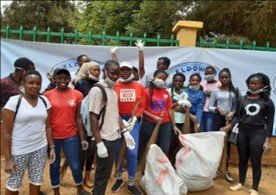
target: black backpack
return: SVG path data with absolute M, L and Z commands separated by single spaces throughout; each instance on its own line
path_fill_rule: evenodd
M 17 113 L 21 103 L 23 95 L 24 94 L 20 93 L 18 99 L 16 106 L 15 115 L 14 116 L 14 120 L 15 120 Z M 40 94 L 39 97 L 42 101 L 45 106 L 46 109 L 47 107 L 47 105 L 45 100 L 43 97 L 42 98 Z

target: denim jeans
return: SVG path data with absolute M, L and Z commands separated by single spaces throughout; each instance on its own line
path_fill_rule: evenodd
M 50 173 L 51 183 L 53 187 L 54 188 L 55 188 L 59 187 L 60 183 L 60 161 L 61 147 L 63 151 L 67 160 L 72 173 L 75 184 L 78 185 L 82 184 L 82 175 L 79 156 L 79 141 L 77 135 L 75 136 L 64 139 L 54 139 L 56 158 L 56 159 L 53 164 L 50 165 Z
M 145 148 L 150 137 L 156 125 L 156 123 L 153 123 L 144 119 L 142 119 L 141 127 L 139 135 L 140 139 L 139 143 L 138 160 L 140 160 L 146 148 Z M 157 144 L 168 157 L 168 154 L 170 145 L 171 137 L 171 133 L 172 129 L 170 121 L 165 123 L 161 124 L 157 138 Z
M 128 176 L 129 180 L 134 180 L 135 178 L 136 171 L 137 165 L 138 147 L 139 139 L 139 131 L 140 127 L 139 125 L 139 121 L 136 121 L 135 125 L 134 125 L 133 129 L 130 133 L 134 139 L 135 143 L 135 148 L 132 150 L 131 150 L 127 148 L 128 161 Z M 119 139 L 116 151 L 116 154 L 115 159 L 117 163 L 119 156 L 119 155 L 123 141 L 124 141 L 124 136 L 123 136 Z M 122 118 L 127 121 L 129 120 L 131 116 L 129 115 L 123 115 Z M 122 162 L 119 170 L 119 174 L 123 173 L 122 172 Z
M 200 128 L 201 132 L 205 132 L 214 131 L 216 130 L 215 125 L 215 113 L 209 112 L 203 112 L 203 115 L 202 116 Z
M 107 149 L 108 153 L 108 157 L 104 158 L 100 158 L 97 154 L 96 157 L 96 165 L 97 163 L 94 179 L 94 185 L 92 194 L 95 195 L 104 195 L 106 190 L 107 184 L 111 174 L 112 168 L 114 161 L 117 143 L 118 143 L 118 140 L 111 141 L 103 140 L 102 140 Z

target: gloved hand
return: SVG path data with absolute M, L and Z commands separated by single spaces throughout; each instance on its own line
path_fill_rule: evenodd
M 178 102 L 177 103 L 182 106 L 192 107 L 191 106 L 191 105 L 190 101 L 186 100 L 178 100 Z
M 116 53 L 116 50 L 120 47 L 114 47 L 110 49 L 111 53 Z
M 142 49 L 143 51 L 144 43 L 141 39 L 140 39 L 138 39 L 135 43 L 135 44 L 141 52 Z
M 54 148 L 51 148 L 49 154 L 50 164 L 51 164 L 55 161 L 56 157 L 55 150 Z
M 107 149 L 104 144 L 103 142 L 99 142 L 98 144 L 97 142 L 97 153 L 100 158 L 104 158 L 108 157 L 108 154 Z
M 126 143 L 126 145 L 130 150 L 131 148 L 131 150 L 135 148 L 135 142 L 132 136 L 131 136 L 129 131 L 125 131 L 127 132 L 123 133 Z
M 137 120 L 137 118 L 135 115 L 134 117 L 129 119 L 128 121 L 129 125 L 130 126 L 126 127 L 129 131 L 133 131 L 132 130 Z
M 88 146 L 89 148 L 89 144 L 86 140 L 82 140 L 81 142 L 82 150 L 87 150 Z
M 263 149 L 265 152 L 270 150 L 271 148 L 271 146 L 269 142 L 267 141 L 266 140 L 263 146 Z
M 173 125 L 173 129 L 175 134 L 177 135 L 181 135 L 182 133 L 176 125 Z

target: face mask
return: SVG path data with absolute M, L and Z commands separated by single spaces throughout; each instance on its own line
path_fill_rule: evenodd
M 89 73 L 89 76 L 88 77 L 94 81 L 99 81 L 99 78 L 94 76 L 93 75 Z
M 165 88 L 165 81 L 161 79 L 155 79 L 154 78 L 153 83 L 155 86 L 155 87 L 160 88 Z
M 115 82 L 113 82 L 107 75 L 105 81 L 106 81 L 110 88 L 114 88 Z
M 190 85 L 189 88 L 190 89 L 193 91 L 196 91 L 200 89 L 200 85 Z
M 208 74 L 210 75 L 205 75 L 204 79 L 205 77 L 205 80 L 209 81 L 213 81 L 215 77 L 215 75 L 213 74 Z
M 254 95 L 257 94 L 261 93 L 265 91 L 266 91 L 267 86 L 266 86 L 261 89 L 253 91 L 249 89 L 248 92 Z
M 134 76 L 132 73 L 130 77 L 126 79 L 120 78 L 120 82 L 125 82 L 123 83 L 129 82 L 133 80 Z

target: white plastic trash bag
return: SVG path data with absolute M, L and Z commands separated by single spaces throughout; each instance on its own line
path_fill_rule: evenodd
M 145 190 L 148 195 L 185 195 L 187 192 L 187 188 L 183 182 L 178 176 L 175 172 L 175 171 L 166 155 L 163 152 L 156 144 L 152 144 L 148 152 L 146 161 L 145 172 L 141 180 L 140 184 L 144 190 Z
M 189 191 L 198 191 L 207 189 L 211 187 L 213 183 L 213 178 L 214 178 L 219 165 L 222 154 L 224 144 L 224 140 L 225 132 L 208 132 L 192 134 L 183 134 L 178 137 L 183 147 L 176 155 L 176 161 L 175 165 L 177 174 L 185 183 Z

